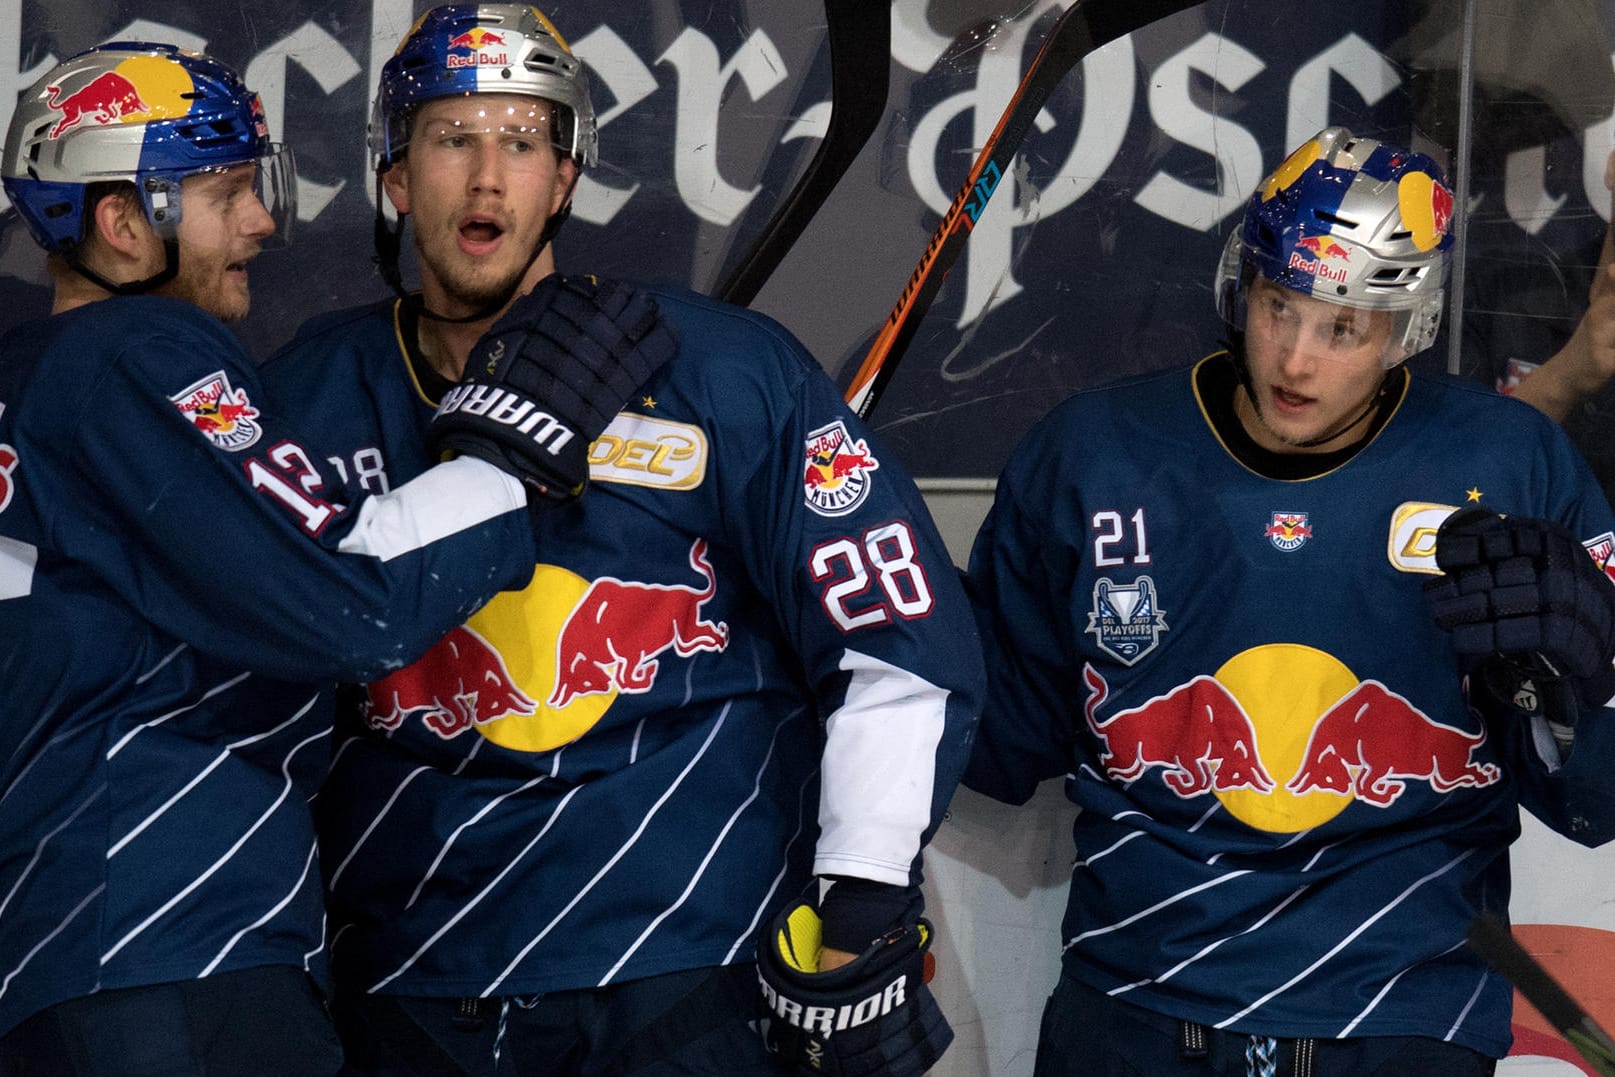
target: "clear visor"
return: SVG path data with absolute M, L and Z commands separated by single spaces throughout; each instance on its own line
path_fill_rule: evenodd
M 273 232 L 260 240 L 260 250 L 281 249 L 290 246 L 292 226 L 296 216 L 296 177 L 294 156 L 290 147 L 272 143 L 257 161 L 251 179 L 251 194 L 268 214 L 273 223 Z M 183 176 L 146 174 L 138 185 L 149 218 L 159 235 L 166 240 L 176 239 L 184 207 L 184 179 L 231 172 L 245 167 L 242 163 L 195 171 Z
M 1244 329 L 1247 341 L 1284 354 L 1297 353 L 1318 361 L 1361 363 L 1370 359 L 1388 369 L 1406 358 L 1405 337 L 1413 312 L 1368 309 L 1339 304 L 1313 296 L 1304 295 L 1257 276 L 1247 293 Z
M 293 226 L 296 219 L 297 181 L 294 155 L 290 145 L 271 144 L 268 151 L 259 160 L 253 191 L 275 223 L 275 234 L 263 241 L 263 249 L 280 249 L 290 246 Z
M 430 103 L 417 114 L 409 142 L 410 153 L 454 156 L 478 152 L 489 144 L 499 147 L 505 167 L 538 171 L 555 167 L 556 152 L 568 152 L 559 141 L 556 124 L 564 111 L 541 99 L 511 95 L 472 95 Z

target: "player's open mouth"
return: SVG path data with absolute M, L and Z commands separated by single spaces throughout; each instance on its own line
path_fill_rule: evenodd
M 1313 398 L 1291 391 L 1279 386 L 1272 386 L 1271 391 L 1271 396 L 1276 407 L 1283 411 L 1293 411 L 1302 409 L 1313 402 Z
M 460 223 L 458 231 L 462 246 L 469 253 L 485 253 L 497 245 L 504 232 L 501 226 L 489 219 L 472 217 L 465 219 Z

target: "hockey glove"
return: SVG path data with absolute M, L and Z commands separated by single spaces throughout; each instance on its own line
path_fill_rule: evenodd
M 954 1036 L 926 985 L 925 971 L 932 929 L 924 918 L 877 940 L 848 965 L 820 974 L 821 921 L 812 904 L 799 902 L 783 910 L 769 925 L 759 948 L 758 972 L 764 1010 L 763 1033 L 770 1049 L 800 1073 L 830 1077 L 915 1077 L 936 1064 Z
M 1492 661 L 1505 661 L 1518 673 L 1544 684 L 1569 679 L 1584 710 L 1601 705 L 1615 689 L 1615 587 L 1574 535 L 1554 521 L 1516 516 L 1504 517 L 1480 508 L 1465 508 L 1446 519 L 1437 535 L 1436 560 L 1444 575 L 1425 584 L 1438 626 L 1451 632 L 1458 655 L 1473 660 L 1483 674 L 1495 678 L 1483 668 Z
M 580 494 L 588 478 L 588 447 L 630 398 L 677 350 L 677 340 L 650 296 L 624 283 L 551 275 L 514 303 L 472 349 L 461 381 L 445 396 L 428 430 L 428 447 L 435 455 L 468 455 L 481 458 L 511 473 L 542 498 L 562 502 Z

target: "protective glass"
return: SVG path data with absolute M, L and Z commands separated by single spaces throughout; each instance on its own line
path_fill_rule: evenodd
M 1245 315 L 1246 342 L 1285 354 L 1299 352 L 1317 361 L 1362 363 L 1371 360 L 1388 369 L 1402 359 L 1401 335 L 1394 330 L 1397 316 L 1407 317 L 1406 313 L 1347 306 L 1304 295 L 1257 276 L 1248 294 Z
M 556 167 L 556 151 L 564 149 L 556 142 L 554 121 L 559 110 L 546 100 L 508 95 L 467 95 L 437 107 L 427 106 L 418 113 L 409 144 L 411 154 L 430 154 L 434 159 L 455 158 L 479 153 L 489 144 L 499 146 L 503 167 L 536 172 Z

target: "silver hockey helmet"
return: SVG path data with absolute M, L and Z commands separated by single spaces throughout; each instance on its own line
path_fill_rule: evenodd
M 1217 269 L 1214 292 L 1219 313 L 1237 333 L 1244 330 L 1247 293 L 1257 274 L 1293 291 L 1349 307 L 1393 312 L 1392 332 L 1382 363 L 1387 369 L 1429 347 L 1436 337 L 1443 311 L 1454 199 L 1441 167 L 1431 158 L 1372 139 L 1356 137 L 1344 127 L 1329 127 L 1296 149 L 1258 188 L 1247 207 L 1241 228 L 1229 236 Z

